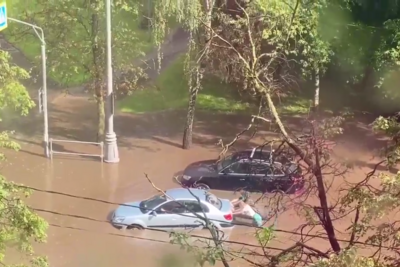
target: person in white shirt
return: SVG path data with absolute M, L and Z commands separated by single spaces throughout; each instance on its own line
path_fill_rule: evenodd
M 263 222 L 262 216 L 257 212 L 256 212 L 252 206 L 254 206 L 254 202 L 252 202 L 249 198 L 249 194 L 245 191 L 240 198 L 235 200 L 231 201 L 232 207 L 232 211 L 233 215 L 242 215 L 247 216 L 253 219 L 253 220 L 259 228 L 260 227 L 262 226 Z

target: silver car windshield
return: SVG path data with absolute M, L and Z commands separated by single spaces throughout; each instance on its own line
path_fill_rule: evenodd
M 140 208 L 143 214 L 144 213 L 145 213 L 152 210 L 158 206 L 159 205 L 167 201 L 167 198 L 163 195 L 157 195 L 141 202 L 140 204 Z

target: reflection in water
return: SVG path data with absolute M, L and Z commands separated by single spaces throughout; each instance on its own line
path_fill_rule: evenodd
M 53 187 L 53 183 L 54 171 L 52 161 L 46 161 L 45 173 L 45 181 L 46 185 L 45 188 L 47 191 L 51 191 Z M 53 207 L 52 202 L 53 204 L 52 198 L 52 194 L 46 194 L 45 209 L 49 210 L 53 210 Z
M 119 165 L 117 164 L 108 164 L 105 166 L 106 170 L 106 180 L 109 184 L 109 193 L 108 200 L 111 202 L 117 202 L 115 196 L 119 183 Z M 102 164 L 102 166 L 104 165 L 106 164 Z

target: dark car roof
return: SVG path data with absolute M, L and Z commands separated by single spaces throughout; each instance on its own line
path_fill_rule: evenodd
M 261 152 L 270 153 L 271 150 L 268 148 L 256 147 L 258 148 L 248 149 L 242 150 L 248 152 L 252 152 L 253 150 L 257 152 Z
M 244 157 L 237 157 L 236 156 L 235 161 L 246 160 L 258 160 L 265 163 L 265 164 L 269 164 L 270 157 L 271 151 L 269 148 L 263 148 L 257 147 L 259 148 L 247 149 L 233 153 L 231 154 L 234 155 L 239 155 L 240 153 L 244 153 Z M 298 169 L 298 165 L 293 162 L 291 162 L 287 158 L 287 162 L 274 161 L 274 165 L 277 167 L 282 168 L 286 174 L 290 174 L 296 172 Z M 273 149 L 272 152 L 273 154 Z
M 255 148 L 253 149 L 248 149 L 232 153 L 234 154 L 232 155 L 237 155 L 242 153 L 249 157 L 250 158 L 261 158 L 261 156 L 266 156 L 268 159 L 271 152 L 271 150 L 266 148 Z

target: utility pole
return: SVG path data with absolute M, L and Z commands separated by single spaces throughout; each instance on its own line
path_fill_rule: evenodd
M 106 117 L 107 121 L 106 124 L 105 143 L 104 147 L 105 151 L 104 156 L 104 161 L 108 163 L 118 163 L 120 159 L 119 160 L 119 155 L 116 135 L 114 131 L 114 105 L 113 82 L 112 60 L 111 27 L 111 0 L 106 0 L 106 17 L 107 39 L 107 85 L 106 108 Z
M 43 112 L 44 120 L 44 130 L 43 135 L 44 151 L 47 158 L 51 157 L 50 156 L 49 149 L 49 134 L 48 119 L 47 96 L 47 70 L 46 45 L 45 41 L 44 32 L 42 28 L 36 25 L 29 23 L 16 19 L 8 17 L 7 19 L 11 21 L 19 23 L 24 25 L 29 26 L 33 29 L 38 38 L 41 42 L 41 48 L 42 70 L 42 88 L 39 92 L 39 103 L 42 103 L 39 106 L 39 112 Z

